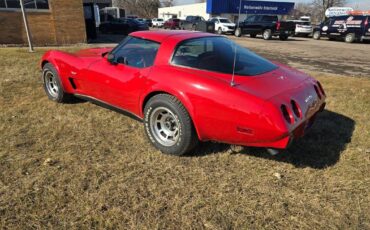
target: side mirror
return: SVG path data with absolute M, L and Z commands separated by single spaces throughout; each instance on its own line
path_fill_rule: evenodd
M 112 64 L 114 65 L 118 64 L 117 63 L 115 59 L 115 55 L 111 53 L 109 53 L 107 57 L 107 61 Z

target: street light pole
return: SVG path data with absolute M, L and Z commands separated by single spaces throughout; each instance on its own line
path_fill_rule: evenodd
M 31 38 L 30 33 L 27 17 L 24 7 L 24 3 L 23 0 L 20 0 L 20 4 L 23 17 L 25 27 L 28 41 L 29 47 L 29 52 L 34 52 L 34 51 Z

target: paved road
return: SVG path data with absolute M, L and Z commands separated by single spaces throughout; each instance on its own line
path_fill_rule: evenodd
M 370 77 L 370 43 L 359 43 L 349 44 L 340 41 L 318 40 L 307 38 L 291 38 L 287 41 L 281 41 L 277 39 L 266 41 L 261 38 L 250 38 L 246 36 L 241 38 L 236 38 L 233 36 L 228 36 L 240 44 L 267 58 L 275 60 L 280 62 L 285 63 L 300 69 L 325 72 L 350 76 L 366 77 Z

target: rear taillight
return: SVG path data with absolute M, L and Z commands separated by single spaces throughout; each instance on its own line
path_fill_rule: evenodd
M 292 114 L 286 105 L 281 105 L 281 109 L 284 119 L 290 124 L 294 123 L 294 119 Z
M 316 93 L 320 100 L 322 98 L 321 91 L 320 93 L 319 89 L 317 85 L 314 85 L 314 90 L 315 88 Z
M 276 25 L 276 29 L 279 30 L 281 25 L 280 21 L 278 21 Z
M 296 117 L 300 118 L 302 117 L 302 113 L 301 109 L 299 105 L 295 100 L 291 100 L 291 104 L 293 112 L 294 113 Z
M 317 82 L 320 90 L 322 94 L 322 95 L 326 96 L 326 94 L 320 82 Z
M 367 18 L 364 23 L 365 27 L 368 25 L 368 18 Z

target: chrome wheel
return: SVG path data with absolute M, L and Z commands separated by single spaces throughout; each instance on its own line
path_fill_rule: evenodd
M 171 146 L 175 145 L 178 141 L 180 136 L 180 125 L 179 121 L 172 111 L 164 107 L 158 107 L 151 113 L 150 120 L 150 128 L 152 132 L 154 137 L 160 144 L 168 147 Z
M 44 83 L 48 92 L 50 95 L 51 96 L 55 98 L 58 97 L 59 91 L 60 90 L 57 81 L 56 77 L 51 71 L 47 70 L 44 73 Z

